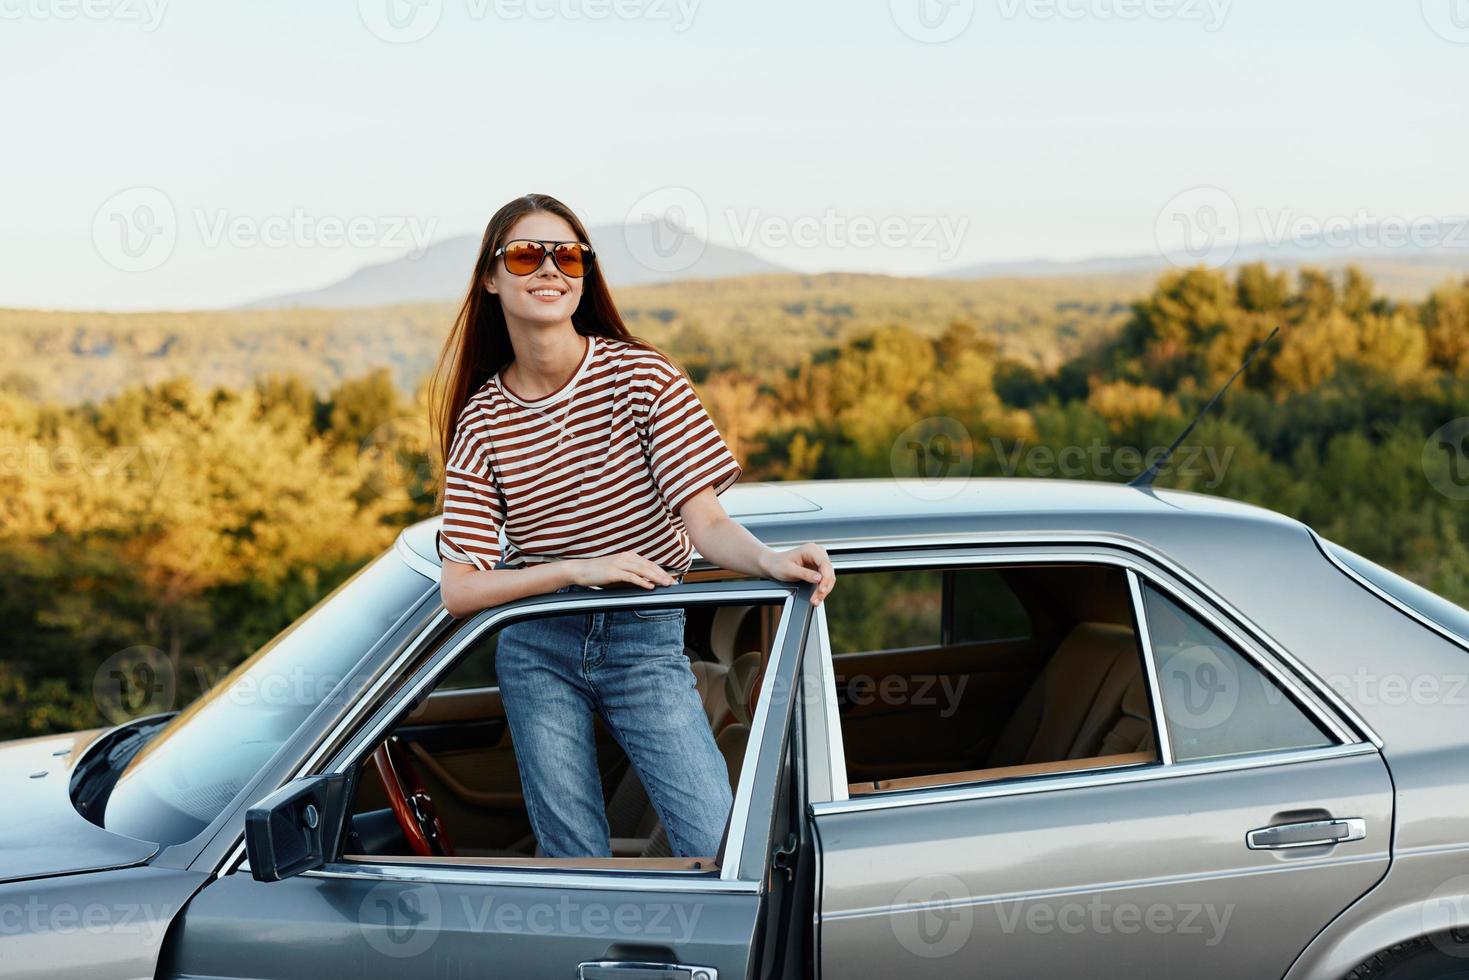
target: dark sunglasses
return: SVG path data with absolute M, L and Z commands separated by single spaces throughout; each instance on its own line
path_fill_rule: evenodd
M 576 241 L 558 241 L 512 240 L 495 251 L 494 257 L 503 256 L 506 270 L 513 275 L 526 276 L 536 272 L 542 265 L 549 247 L 555 265 L 564 274 L 573 278 L 580 278 L 586 275 L 593 261 L 594 253 L 590 245 Z

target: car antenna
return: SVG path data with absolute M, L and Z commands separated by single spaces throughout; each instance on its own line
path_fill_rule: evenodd
M 1203 407 L 1189 424 L 1157 460 L 1138 476 L 1129 482 L 1128 486 L 1143 489 L 1151 488 L 1161 469 L 1171 457 L 1173 453 L 1235 381 L 1248 367 L 1260 351 L 1276 336 L 1280 329 L 1277 325 L 1267 337 L 1257 343 L 1244 359 L 1243 363 Z

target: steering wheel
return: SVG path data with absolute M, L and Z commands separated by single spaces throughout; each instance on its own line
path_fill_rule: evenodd
M 392 810 L 414 854 L 420 856 L 454 856 L 454 849 L 437 809 L 407 751 L 397 736 L 390 736 L 374 751 L 373 757 Z

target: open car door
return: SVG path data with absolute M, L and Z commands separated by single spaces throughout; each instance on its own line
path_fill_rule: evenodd
M 287 784 L 253 808 L 250 861 L 229 865 L 191 901 L 173 932 L 160 976 L 308 980 L 344 975 L 363 980 L 489 975 L 525 978 L 677 977 L 681 980 L 715 980 L 750 976 L 768 916 L 773 825 L 788 773 L 784 763 L 792 726 L 800 658 L 813 610 L 810 585 L 756 581 L 690 583 L 648 594 L 614 591 L 531 597 L 485 612 L 425 641 L 425 648 L 405 658 L 405 678 L 383 706 L 358 716 L 354 732 L 327 763 Z M 427 691 L 470 637 L 525 614 L 724 602 L 776 603 L 781 612 L 768 657 L 718 869 L 694 871 L 630 859 L 499 863 L 493 858 L 343 857 L 344 782 L 353 779 L 364 746 L 372 744 Z

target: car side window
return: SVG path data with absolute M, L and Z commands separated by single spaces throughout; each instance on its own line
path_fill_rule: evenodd
M 949 642 L 961 644 L 1027 639 L 1031 636 L 1031 623 L 1024 606 L 999 571 L 991 568 L 969 568 L 950 571 L 951 590 Z
M 1188 761 L 1278 750 L 1320 747 L 1334 744 L 1332 738 L 1281 688 L 1210 625 L 1149 584 L 1143 588 L 1145 612 L 1166 723 L 1175 760 Z
M 941 642 L 942 616 L 942 572 L 938 570 L 905 570 L 844 575 L 840 586 L 824 599 L 832 651 L 836 654 L 935 646 Z
M 831 641 L 831 685 L 840 727 L 847 791 L 852 796 L 1155 764 L 1160 761 L 1142 646 L 1136 633 L 1126 570 L 1116 565 L 1060 561 L 852 573 L 824 602 Z M 905 614 L 903 634 L 884 629 L 882 620 L 893 609 Z
M 833 653 L 840 654 L 1022 640 L 1031 637 L 1031 625 L 1026 610 L 1000 572 L 989 567 L 948 569 L 896 570 L 845 575 L 840 592 L 835 591 L 825 600 Z
M 353 760 L 359 771 L 343 853 L 345 862 L 401 861 L 410 858 L 472 866 L 638 868 L 706 873 L 719 869 L 720 854 L 675 857 L 662 818 L 612 723 L 589 707 L 583 718 L 606 807 L 611 857 L 547 858 L 537 848 L 521 771 L 527 744 L 515 742 L 503 683 L 527 676 L 542 653 L 582 664 L 585 627 L 566 626 L 594 608 L 580 605 L 569 615 L 543 614 L 481 630 L 470 620 L 443 641 L 456 655 L 429 689 L 402 701 L 403 708 L 385 737 L 379 736 Z M 647 654 L 647 662 L 604 664 L 597 681 L 608 686 L 624 667 L 637 665 L 643 683 L 657 685 L 670 711 L 693 712 L 708 730 L 732 795 L 745 762 L 757 704 L 768 693 L 764 680 L 784 614 L 784 600 L 770 595 L 756 599 L 626 608 L 609 629 L 644 628 L 671 652 L 681 640 L 683 657 Z M 545 635 L 523 628 L 544 624 Z
M 436 689 L 442 691 L 463 690 L 498 687 L 498 680 L 495 668 L 495 661 L 499 632 L 493 631 L 480 637 L 460 661 L 441 680 Z

